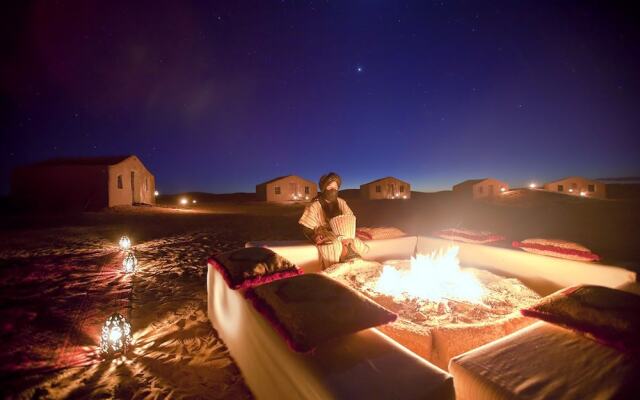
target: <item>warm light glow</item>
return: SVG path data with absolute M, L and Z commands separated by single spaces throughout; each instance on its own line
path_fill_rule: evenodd
M 193 199 L 192 202 L 194 204 L 198 203 L 197 202 L 197 200 Z
M 128 250 L 131 246 L 131 242 L 127 235 L 123 235 L 120 239 L 119 241 L 119 245 L 122 250 Z
M 115 313 L 108 318 L 102 328 L 100 342 L 100 347 L 101 353 L 105 356 L 112 356 L 117 354 L 126 352 L 131 343 L 131 326 L 121 314 Z
M 135 272 L 137 265 L 137 260 L 134 254 L 130 250 L 127 254 L 123 260 L 122 266 L 125 273 L 131 273 Z
M 506 188 L 502 187 L 500 189 L 501 192 L 505 192 L 506 190 Z
M 182 205 L 186 205 L 188 203 L 188 199 L 186 198 L 181 198 L 180 200 L 180 204 Z
M 570 187 L 569 192 L 573 192 L 573 189 L 571 188 Z
M 583 197 L 587 195 L 587 193 L 583 191 L 581 191 L 580 194 L 580 196 L 584 196 Z
M 407 195 L 403 195 L 403 199 L 407 199 Z
M 529 186 L 529 188 L 534 189 L 536 188 L 536 184 L 534 183 L 530 183 Z
M 484 289 L 474 276 L 461 270 L 458 257 L 459 247 L 454 245 L 445 251 L 435 252 L 429 255 L 418 254 L 415 258 L 411 258 L 410 269 L 400 270 L 388 265 L 383 265 L 382 273 L 374 288 L 376 292 L 392 296 L 397 300 L 403 301 L 409 298 L 421 298 L 436 302 L 440 302 L 450 299 L 480 303 L 484 294 Z
M 155 196 L 159 196 L 159 191 L 155 190 L 154 193 Z
M 309 200 L 309 196 L 307 196 L 309 195 L 305 196 L 305 200 Z

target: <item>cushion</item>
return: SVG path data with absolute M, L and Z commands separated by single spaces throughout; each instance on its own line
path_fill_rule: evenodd
M 407 236 L 405 232 L 395 227 L 361 227 L 356 229 L 356 237 L 362 240 L 368 240 L 389 239 Z
M 528 252 L 572 260 L 583 261 L 596 261 L 600 259 L 598 255 L 593 253 L 587 248 L 579 244 L 562 240 L 534 238 L 532 239 L 527 239 L 520 242 L 516 241 L 512 242 L 512 246 Z
M 284 339 L 292 350 L 299 352 L 309 352 L 324 342 L 369 328 L 392 322 L 396 319 L 396 315 L 349 288 L 325 276 L 317 274 L 306 274 L 276 281 L 247 290 L 245 296 L 262 315 L 272 324 L 274 328 Z
M 539 319 L 583 333 L 587 336 L 623 351 L 639 352 L 640 348 L 640 296 L 619 290 L 593 285 L 580 285 L 561 290 L 542 299 L 534 306 L 521 310 L 522 315 Z
M 269 249 L 258 247 L 252 247 L 248 248 L 243 248 L 215 255 L 210 258 L 209 262 L 223 277 L 230 288 L 235 289 L 248 288 L 275 280 L 297 275 L 302 274 L 303 271 L 287 260 Z
M 476 231 L 467 229 L 451 228 L 452 229 L 447 229 L 436 232 L 435 235 L 441 238 L 468 243 L 485 244 L 500 241 L 505 239 L 504 236 L 485 231 Z

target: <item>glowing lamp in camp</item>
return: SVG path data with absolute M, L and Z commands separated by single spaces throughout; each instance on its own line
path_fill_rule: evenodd
M 529 188 L 534 189 L 536 188 L 536 184 L 534 183 L 530 183 L 529 186 Z
M 588 194 L 586 192 L 582 191 L 580 192 L 580 196 L 584 197 Z
M 154 192 L 154 196 L 159 196 L 159 192 L 157 190 L 155 191 Z
M 180 200 L 180 204 L 183 205 L 187 205 L 188 201 L 188 199 L 186 198 L 181 198 Z
M 120 239 L 119 241 L 119 245 L 122 250 L 128 250 L 131 246 L 131 242 L 127 235 L 123 235 Z
M 102 328 L 100 342 L 100 347 L 101 353 L 105 356 L 112 356 L 125 353 L 131 344 L 131 326 L 123 316 L 118 313 L 113 313 L 106 321 Z
M 309 196 L 305 196 L 305 200 L 309 200 Z
M 134 252 L 128 252 L 123 260 L 122 266 L 125 273 L 131 273 L 135 272 L 137 265 L 137 259 L 133 253 Z
M 195 200 L 192 200 L 192 203 L 195 204 L 197 203 L 197 200 L 193 199 Z
M 502 187 L 501 189 L 500 187 L 500 191 L 504 193 L 505 191 L 506 193 L 506 188 Z
M 572 194 L 573 191 L 572 187 L 571 189 L 570 187 L 569 192 L 571 192 Z
M 403 197 L 403 199 L 407 199 L 407 195 L 403 195 L 402 199 Z

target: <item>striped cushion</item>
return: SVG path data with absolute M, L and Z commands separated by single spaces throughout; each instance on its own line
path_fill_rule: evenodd
M 550 256 L 579 261 L 597 261 L 601 258 L 592 252 L 587 248 L 577 243 L 555 239 L 532 238 L 521 241 L 522 242 L 516 241 L 512 242 L 512 246 L 528 252 Z
M 446 239 L 463 242 L 481 244 L 491 243 L 506 239 L 504 236 L 485 231 L 476 231 L 464 229 L 453 228 L 439 231 L 434 234 L 437 236 Z

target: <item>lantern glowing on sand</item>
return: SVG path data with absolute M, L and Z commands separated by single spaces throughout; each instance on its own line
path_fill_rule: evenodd
M 181 198 L 180 200 L 180 204 L 182 205 L 186 205 L 188 203 L 188 199 L 186 198 Z
M 502 187 L 501 186 L 500 191 L 504 193 L 506 190 L 506 188 Z
M 582 191 L 580 192 L 580 196 L 584 197 L 588 194 L 586 192 Z
M 125 273 L 131 273 L 135 272 L 137 265 L 137 259 L 132 251 L 128 252 L 123 260 L 122 266 Z
M 118 313 L 113 313 L 106 321 L 102 328 L 100 342 L 100 349 L 103 356 L 113 356 L 119 354 L 124 354 L 127 350 L 131 343 L 131 326 L 122 315 Z
M 155 190 L 154 192 L 154 196 L 159 196 L 159 191 Z
M 197 202 L 197 200 L 193 199 L 192 202 L 194 204 L 198 203 Z
M 120 238 L 119 243 L 119 245 L 122 250 L 128 250 L 131 246 L 131 242 L 129 238 L 125 235 L 124 235 Z
M 529 186 L 529 188 L 534 189 L 536 188 L 536 184 L 534 183 L 530 183 Z

